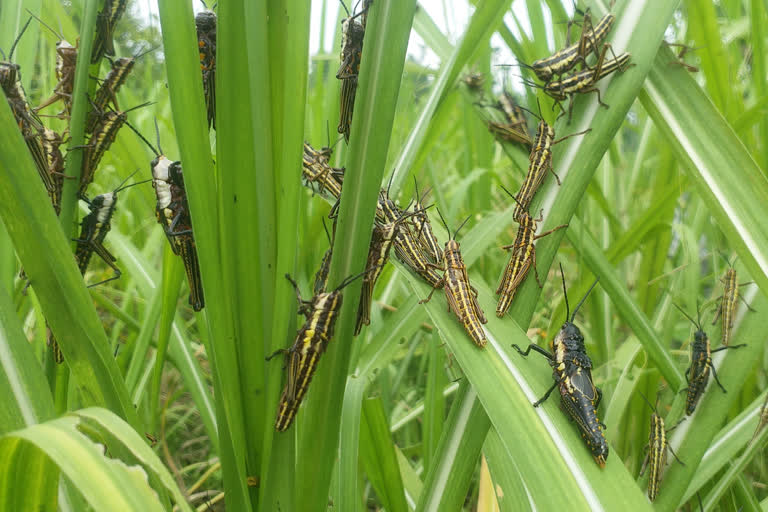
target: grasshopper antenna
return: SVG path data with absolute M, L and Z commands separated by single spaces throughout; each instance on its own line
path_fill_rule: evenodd
M 576 307 L 570 320 L 571 324 L 572 323 L 574 319 L 576 314 L 591 292 L 597 284 L 599 282 L 599 278 L 593 282 L 593 283 L 589 289 L 581 300 Z
M 15 39 L 8 56 L 8 61 L 11 61 L 12 59 L 13 54 L 20 39 L 24 33 L 31 22 L 32 18 L 30 17 L 24 25 L 16 39 Z

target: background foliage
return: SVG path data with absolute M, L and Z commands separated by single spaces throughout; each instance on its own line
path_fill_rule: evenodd
M 572 5 L 555 1 L 485 0 L 450 33 L 413 0 L 376 0 L 370 11 L 350 145 L 336 144 L 333 162 L 347 169 L 330 284 L 363 269 L 378 188 L 392 176 L 392 192 L 404 206 L 414 194 L 414 177 L 453 227 L 470 214 L 459 240 L 486 316 L 489 345 L 482 352 L 472 345 L 438 293 L 428 305 L 417 303 L 430 289 L 397 261 L 387 267 L 378 283 L 370 328 L 351 338 L 359 284 L 349 287 L 335 338 L 324 356 L 294 428 L 280 435 L 272 427 L 284 378 L 281 363 L 264 357 L 292 343 L 297 324 L 294 294 L 283 274 L 292 274 L 306 295 L 327 243 L 321 222 L 330 205 L 300 183 L 301 140 L 331 145 L 339 107 L 337 71 L 342 11 L 330 0 L 315 2 L 322 19 L 319 41 L 333 25 L 335 42 L 310 55 L 310 3 L 223 0 L 218 4 L 217 131 L 207 132 L 193 17 L 201 7 L 186 0 L 158 0 L 159 17 L 147 18 L 132 4 L 117 27 L 117 55 L 132 55 L 152 45 L 119 95 L 121 107 L 153 100 L 153 106 L 130 113 L 130 122 L 151 139 L 156 117 L 165 153 L 183 162 L 205 287 L 206 309 L 195 314 L 187 304 L 187 283 L 154 218 L 154 193 L 148 185 L 123 191 L 106 244 L 124 272 L 120 280 L 86 289 L 70 254 L 84 208 L 67 182 L 63 216 L 56 219 L 6 103 L 0 102 L 0 391 L 0 508 L 4 510 L 168 510 L 317 510 L 551 510 L 567 501 L 571 510 L 698 509 L 698 494 L 705 510 L 767 510 L 765 430 L 750 443 L 765 399 L 766 359 L 762 313 L 768 309 L 768 211 L 766 85 L 766 4 L 757 0 L 690 2 L 617 1 L 610 9 L 618 18 L 609 39 L 615 52 L 631 51 L 634 67 L 600 83 L 606 110 L 591 96 L 577 98 L 572 122 L 556 121 L 558 135 L 593 129 L 556 146 L 553 166 L 563 185 L 548 176 L 530 211 L 545 211 L 541 231 L 567 222 L 570 227 L 537 242 L 537 264 L 545 287 L 526 281 L 506 318 L 496 319 L 494 289 L 516 229 L 502 185 L 514 191 L 528 167 L 527 151 L 494 141 L 483 120 L 499 114 L 477 104 L 508 88 L 527 106 L 554 121 L 549 99 L 518 81 L 528 70 L 496 67 L 505 54 L 528 64 L 562 46 Z M 670 459 L 658 500 L 648 503 L 640 471 L 651 412 L 639 393 L 658 400 L 669 427 L 683 416 L 685 377 L 693 328 L 672 303 L 693 313 L 701 302 L 703 323 L 714 347 L 720 345 L 720 325 L 711 325 L 721 277 L 734 257 L 743 296 L 757 314 L 739 304 L 734 341 L 749 346 L 714 357 L 726 394 L 711 386 L 697 408 L 669 437 L 684 466 Z M 530 405 L 551 383 L 551 371 L 542 358 L 520 359 L 510 344 L 547 346 L 566 316 L 557 263 L 563 264 L 572 306 L 598 276 L 601 280 L 577 318 L 604 395 L 600 409 L 611 451 L 606 468 L 599 469 L 554 398 L 536 410 Z M 0 5 L 0 49 L 7 51 L 30 9 L 88 54 L 100 1 L 5 0 Z M 32 106 L 42 102 L 54 86 L 55 37 L 33 21 L 14 55 Z M 152 153 L 125 128 L 105 158 L 89 195 L 111 190 L 134 170 L 146 180 Z M 107 72 L 105 63 L 98 69 L 78 66 L 67 173 L 77 173 L 89 76 Z M 67 364 L 55 365 L 44 343 L 47 318 L 61 345 Z M 698 47 L 684 59 L 701 71 L 687 72 L 664 41 Z M 470 70 L 486 75 L 482 92 L 472 92 L 460 80 Z M 94 261 L 85 279 L 88 284 L 112 275 L 109 267 Z M 22 263 L 33 284 L 25 294 L 18 272 Z M 46 117 L 46 125 L 61 131 L 66 122 Z M 608 6 L 588 0 L 595 18 Z M 430 211 L 439 239 L 446 234 Z

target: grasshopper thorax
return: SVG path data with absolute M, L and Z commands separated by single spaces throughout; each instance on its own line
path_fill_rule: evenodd
M 570 322 L 566 321 L 561 328 L 555 337 L 553 343 L 556 348 L 560 345 L 567 351 L 572 352 L 574 351 L 585 352 L 584 338 L 579 328 Z
M 97 196 L 92 200 L 89 206 L 92 213 L 95 213 L 97 223 L 102 225 L 108 223 L 116 206 L 117 196 L 116 192 L 109 192 Z
M 157 208 L 163 209 L 169 206 L 172 200 L 170 185 L 170 168 L 174 162 L 173 162 L 164 155 L 160 155 L 151 162 L 151 167 L 153 179 L 152 184 L 155 189 L 157 198 Z

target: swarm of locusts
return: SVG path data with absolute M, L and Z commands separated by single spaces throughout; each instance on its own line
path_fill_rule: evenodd
M 189 303 L 195 311 L 203 310 L 205 303 L 193 226 L 181 162 L 167 157 L 161 147 L 160 129 L 155 119 L 156 140 L 152 143 L 129 122 L 129 113 L 149 105 L 144 103 L 121 110 L 117 94 L 148 47 L 132 56 L 117 57 L 113 37 L 128 0 L 106 0 L 97 18 L 97 28 L 90 63 L 108 60 L 109 70 L 93 89 L 85 124 L 86 142 L 67 151 L 82 151 L 82 164 L 76 175 L 66 175 L 67 155 L 61 148 L 69 139 L 69 126 L 59 133 L 45 126 L 41 111 L 59 103 L 61 110 L 50 116 L 68 121 L 71 115 L 78 46 L 68 43 L 63 34 L 31 13 L 0 65 L 0 84 L 57 216 L 61 211 L 65 179 L 78 179 L 78 195 L 88 206 L 74 256 L 84 278 L 94 253 L 99 256 L 114 274 L 90 286 L 118 279 L 122 273 L 105 243 L 117 205 L 117 193 L 129 187 L 151 181 L 156 195 L 155 215 L 173 252 L 183 260 L 190 290 Z M 447 307 L 479 351 L 489 343 L 480 296 L 471 281 L 457 237 L 469 216 L 452 232 L 441 211 L 434 209 L 448 235 L 443 245 L 433 231 L 426 197 L 414 182 L 415 196 L 403 209 L 391 192 L 392 181 L 379 191 L 364 270 L 341 281 L 335 288 L 329 289 L 329 271 L 334 252 L 337 213 L 343 197 L 345 168 L 332 166 L 333 147 L 329 144 L 319 149 L 304 141 L 301 173 L 304 184 L 330 203 L 328 245 L 315 275 L 311 299 L 303 300 L 299 285 L 290 275 L 285 275 L 296 291 L 299 314 L 305 316 L 291 346 L 274 352 L 285 356 L 286 382 L 279 401 L 275 423 L 276 431 L 287 431 L 295 419 L 322 356 L 333 338 L 346 287 L 360 278 L 362 283 L 360 297 L 345 297 L 358 305 L 354 337 L 371 324 L 376 284 L 392 256 L 432 289 L 419 303 L 430 302 L 435 291 L 442 289 Z M 512 219 L 517 225 L 516 237 L 501 249 L 509 252 L 509 260 L 498 279 L 496 316 L 503 320 L 532 269 L 539 287 L 543 287 L 536 263 L 536 240 L 568 228 L 568 224 L 551 225 L 541 209 L 530 211 L 536 194 L 550 173 L 559 187 L 564 185 L 553 167 L 553 146 L 574 136 L 588 136 L 590 129 L 557 138 L 553 124 L 547 123 L 538 104 L 538 115 L 520 105 L 512 94 L 504 90 L 494 101 L 477 104 L 500 112 L 496 118 L 486 117 L 487 127 L 500 142 L 520 145 L 529 155 L 528 170 L 516 194 L 500 186 L 514 204 Z M 526 349 L 511 345 L 523 357 L 533 351 L 547 357 L 554 382 L 533 406 L 538 408 L 557 388 L 563 412 L 574 422 L 592 457 L 602 469 L 610 452 L 598 410 L 603 395 L 592 379 L 593 362 L 587 354 L 584 335 L 573 321 L 597 280 L 571 312 L 567 296 L 565 276 L 561 265 L 560 270 L 566 310 L 565 320 L 548 350 L 531 343 Z M 630 53 L 614 54 L 608 39 L 616 18 L 609 12 L 593 24 L 589 9 L 581 15 L 581 34 L 572 44 L 570 22 L 564 48 L 531 64 L 521 64 L 542 83 L 524 82 L 552 98 L 569 123 L 576 97 L 595 92 L 599 104 L 608 109 L 596 84 L 607 75 L 630 67 Z M 685 374 L 687 381 L 686 415 L 693 414 L 712 376 L 724 393 L 712 360 L 712 353 L 746 346 L 732 343 L 735 312 L 741 296 L 734 266 L 730 262 L 714 322 L 721 318 L 721 347 L 712 349 L 697 309 L 697 320 L 675 305 L 696 328 L 691 346 L 691 363 Z M 51 95 L 35 107 L 30 106 L 22 84 L 20 66 L 13 63 L 14 52 L 33 17 L 56 37 L 56 84 Z M 340 63 L 336 77 L 341 83 L 338 133 L 349 144 L 368 16 L 376 9 L 372 0 L 362 0 L 362 9 L 349 11 L 342 22 Z M 153 153 L 149 178 L 126 184 L 138 171 L 124 170 L 128 176 L 111 192 L 88 197 L 89 186 L 100 177 L 100 164 L 124 125 L 129 127 Z M 208 128 L 216 130 L 215 80 L 217 15 L 207 7 L 194 18 Z M 649 467 L 648 496 L 653 501 L 658 494 L 669 450 L 673 453 L 661 413 L 652 407 L 648 453 L 644 468 Z M 472 93 L 483 95 L 484 75 L 472 72 L 461 80 Z M 47 336 L 57 362 L 64 361 L 50 328 Z M 539 120 L 535 131 L 530 131 L 527 113 Z M 768 421 L 763 413 L 760 426 Z M 567 109 L 560 103 L 569 99 Z
M 129 112 L 148 106 L 149 102 L 122 110 L 119 105 L 118 93 L 128 80 L 136 62 L 153 48 L 144 48 L 134 55 L 118 57 L 114 40 L 120 19 L 127 7 L 127 0 L 106 0 L 97 16 L 92 52 L 87 62 L 100 65 L 106 59 L 108 70 L 103 78 L 93 77 L 95 85 L 93 94 L 87 96 L 88 109 L 84 129 L 86 139 L 83 145 L 72 145 L 64 152 L 63 147 L 70 139 L 70 120 L 79 47 L 68 42 L 62 32 L 32 13 L 20 30 L 11 48 L 0 63 L 0 84 L 56 213 L 61 214 L 63 185 L 67 179 L 78 180 L 77 197 L 88 205 L 88 213 L 82 217 L 80 234 L 74 240 L 76 246 L 74 257 L 84 278 L 95 253 L 114 272 L 113 276 L 88 285 L 95 286 L 120 278 L 121 272 L 116 259 L 108 250 L 106 241 L 117 206 L 118 193 L 126 188 L 151 181 L 157 196 L 156 217 L 166 234 L 174 253 L 179 255 L 184 263 L 190 287 L 190 304 L 196 312 L 203 308 L 204 300 L 191 219 L 180 162 L 168 159 L 139 133 L 129 121 Z M 34 19 L 56 38 L 56 84 L 51 95 L 35 107 L 30 105 L 22 85 L 20 65 L 13 63 L 14 52 L 29 25 Z M 150 165 L 151 178 L 125 185 L 136 172 L 126 168 L 123 172 L 130 175 L 111 192 L 91 196 L 88 192 L 91 184 L 99 179 L 102 159 L 117 138 L 123 126 L 129 126 L 157 155 Z M 196 19 L 198 31 L 202 79 L 208 105 L 209 123 L 215 127 L 214 90 L 216 14 L 206 8 Z M 56 362 L 63 363 L 63 356 L 56 342 L 55 334 L 48 327 L 47 338 Z M 67 122 L 64 130 L 56 131 L 43 124 L 44 117 L 54 117 Z M 68 157 L 75 151 L 82 153 L 80 169 L 67 169 Z M 62 108 L 54 114 L 45 114 L 57 103 Z

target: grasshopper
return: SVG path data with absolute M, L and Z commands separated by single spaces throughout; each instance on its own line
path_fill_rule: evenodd
M 574 73 L 556 81 L 552 81 L 541 87 L 564 111 L 560 102 L 570 98 L 568 109 L 568 123 L 571 119 L 574 95 L 578 93 L 584 94 L 592 92 L 597 94 L 599 104 L 606 108 L 610 107 L 601 100 L 600 90 L 594 85 L 601 79 L 617 70 L 624 70 L 627 66 L 631 57 L 630 53 L 625 53 L 606 62 L 605 57 L 607 50 L 612 46 L 606 43 L 594 68 L 590 68 Z M 530 83 L 528 85 L 539 86 Z
M 374 269 L 363 277 L 361 292 L 354 335 L 357 336 L 361 331 L 363 325 L 370 325 L 370 316 L 371 306 L 375 284 L 382 272 L 389 258 L 389 254 L 394 242 L 395 237 L 401 228 L 403 222 L 409 217 L 422 213 L 423 211 L 409 212 L 407 207 L 396 220 L 384 223 L 375 222 L 372 233 L 367 260 L 366 268 Z
M 535 240 L 539 239 L 567 226 L 567 224 L 561 225 L 543 233 L 536 235 L 537 224 L 543 220 L 543 210 L 541 210 L 539 218 L 535 219 L 527 211 L 523 211 L 518 220 L 519 226 L 514 243 L 501 248 L 505 250 L 513 249 L 510 259 L 502 275 L 496 294 L 500 296 L 496 311 L 498 317 L 503 317 L 509 308 L 515 296 L 517 289 L 527 277 L 529 270 L 533 267 L 537 283 L 542 287 L 537 271 L 536 262 Z M 515 197 L 507 189 L 502 186 L 505 192 L 517 201 Z
M 22 28 L 19 34 L 13 43 L 7 60 L 0 61 L 0 85 L 2 89 L 27 146 L 32 156 L 41 179 L 49 195 L 55 190 L 55 186 L 50 176 L 45 154 L 40 135 L 43 131 L 43 125 L 29 105 L 21 80 L 20 65 L 11 62 L 16 47 L 32 19 L 31 16 Z
M 127 0 L 105 0 L 102 10 L 97 14 L 96 28 L 96 32 L 91 55 L 91 63 L 94 64 L 98 63 L 104 55 L 115 56 L 114 43 L 114 34 L 116 25 L 119 19 L 125 11 L 127 4 Z
M 131 57 L 123 57 L 113 60 L 109 59 L 111 64 L 111 68 L 96 91 L 92 100 L 91 99 L 92 107 L 88 115 L 86 123 L 86 133 L 92 133 L 111 101 L 115 109 L 119 111 L 119 107 L 116 94 L 126 81 L 136 62 L 141 57 L 154 49 L 150 48 Z
M 487 320 L 477 300 L 477 290 L 471 286 L 466 268 L 460 250 L 460 246 L 456 239 L 457 234 L 470 218 L 468 217 L 451 236 L 448 226 L 438 209 L 440 217 L 449 235 L 449 240 L 445 243 L 444 254 L 444 274 L 441 279 L 448 305 L 448 309 L 453 312 L 462 324 L 473 342 L 480 348 L 484 348 L 487 342 L 486 336 L 482 326 Z M 433 285 L 433 289 L 427 298 L 420 301 L 420 303 L 425 303 L 431 300 L 432 295 L 439 286 Z M 442 268 L 436 265 L 429 265 L 438 268 Z
M 652 406 L 646 397 L 640 393 L 652 411 L 649 435 L 648 453 L 642 465 L 640 475 L 644 474 L 646 468 L 650 466 L 650 471 L 648 485 L 648 496 L 651 501 L 655 500 L 659 493 L 663 470 L 666 464 L 667 450 L 671 452 L 675 458 L 681 465 L 686 466 L 677 456 L 668 443 L 667 434 L 678 426 L 680 422 L 666 430 L 664 420 L 660 415 L 656 406 Z M 686 418 L 682 418 L 681 422 Z
M 80 197 L 84 197 L 87 187 L 92 183 L 95 173 L 102 158 L 111 145 L 115 141 L 120 128 L 127 123 L 127 114 L 131 111 L 150 105 L 152 102 L 146 102 L 124 111 L 108 110 L 101 115 L 101 118 L 95 126 L 88 143 L 84 146 L 85 150 L 85 154 L 83 159 L 79 189 L 79 193 Z
M 77 61 L 78 48 L 72 45 L 64 38 L 63 34 L 57 32 L 30 11 L 27 8 L 27 12 L 46 28 L 59 38 L 56 44 L 56 66 L 55 71 L 58 82 L 54 89 L 53 95 L 39 105 L 35 110 L 36 112 L 60 100 L 64 103 L 64 110 L 56 117 L 65 118 L 70 115 L 71 109 L 72 93 L 74 85 L 76 61 Z
M 277 350 L 266 359 L 269 360 L 278 354 L 287 355 L 287 381 L 279 402 L 275 426 L 276 431 L 283 432 L 289 428 L 307 391 L 310 382 L 316 370 L 321 356 L 334 336 L 335 325 L 340 312 L 343 298 L 342 289 L 367 273 L 370 269 L 360 274 L 346 278 L 333 291 L 317 294 L 309 301 L 303 300 L 297 283 L 287 274 L 285 276 L 291 283 L 295 289 L 299 306 L 298 313 L 304 315 L 306 319 L 304 324 L 297 332 L 293 345 L 288 349 Z
M 398 258 L 432 286 L 438 288 L 443 285 L 443 281 L 435 269 L 435 264 L 430 262 L 418 240 L 418 234 L 414 235 L 406 225 L 395 234 L 395 251 Z M 381 189 L 377 205 L 376 218 L 380 223 L 393 222 L 402 215 L 402 211 L 389 197 L 388 190 Z
M 111 220 L 117 205 L 117 193 L 127 188 L 148 182 L 147 180 L 124 186 L 127 181 L 136 173 L 134 172 L 119 185 L 114 191 L 96 196 L 91 200 L 83 198 L 88 204 L 90 212 L 84 217 L 81 223 L 81 233 L 79 238 L 74 240 L 77 244 L 75 255 L 81 275 L 85 275 L 92 255 L 96 253 L 114 270 L 114 276 L 89 286 L 91 287 L 117 279 L 121 276 L 121 270 L 115 265 L 116 259 L 102 244 L 111 228 Z
M 725 275 L 721 280 L 724 286 L 720 304 L 711 325 L 715 325 L 718 319 L 722 316 L 721 330 L 722 336 L 722 344 L 726 346 L 729 345 L 732 335 L 733 325 L 736 312 L 737 301 L 741 299 L 750 311 L 755 312 L 739 293 L 738 288 L 749 283 L 738 284 L 736 271 L 732 264 L 726 260 L 729 266 Z
M 553 354 L 531 343 L 524 352 L 516 343 L 511 346 L 520 354 L 527 357 L 532 349 L 546 357 L 553 370 L 554 383 L 538 401 L 534 402 L 534 408 L 546 401 L 556 386 L 559 390 L 562 408 L 576 424 L 594 459 L 600 467 L 604 467 L 609 453 L 608 445 L 603 432 L 605 426 L 598 420 L 597 409 L 602 397 L 602 391 L 594 385 L 591 372 L 592 362 L 586 352 L 583 334 L 573 322 L 577 312 L 597 283 L 593 284 L 578 304 L 572 315 L 570 314 L 563 270 L 560 266 L 567 311 L 565 322 L 553 341 Z
M 712 350 L 707 334 L 702 330 L 700 316 L 696 322 L 679 305 L 672 303 L 697 329 L 691 348 L 691 364 L 684 374 L 688 383 L 686 403 L 686 414 L 690 416 L 695 410 L 697 404 L 704 392 L 709 380 L 710 371 L 721 390 L 726 393 L 725 389 L 720 382 L 711 358 L 712 353 L 728 349 L 734 349 L 746 346 L 746 344 L 725 346 Z
M 539 79 L 545 82 L 551 82 L 553 77 L 561 75 L 571 70 L 579 62 L 586 65 L 586 57 L 593 52 L 599 58 L 598 47 L 607 36 L 615 21 L 615 16 L 609 13 L 603 16 L 593 28 L 591 20 L 590 10 L 586 9 L 583 20 L 582 34 L 578 41 L 557 52 L 551 56 L 535 61 L 530 67 Z M 570 36 L 570 24 L 567 32 Z
M 302 175 L 306 183 L 310 184 L 319 183 L 320 191 L 322 193 L 327 191 L 335 200 L 339 200 L 343 181 L 344 169 L 333 168 L 329 164 L 332 149 L 328 147 L 323 148 L 319 151 L 315 150 L 310 144 L 304 141 L 304 148 L 302 166 Z
M 343 134 L 347 143 L 349 142 L 350 131 L 358 80 L 365 29 L 365 25 L 355 19 L 359 16 L 364 16 L 367 11 L 367 5 L 359 14 L 351 15 L 342 0 L 340 0 L 347 14 L 347 18 L 342 21 L 342 49 L 340 57 L 341 64 L 335 78 L 342 80 L 340 99 L 340 120 L 336 131 Z
M 517 205 L 513 214 L 513 219 L 519 222 L 522 216 L 527 210 L 535 194 L 541 185 L 547 172 L 552 172 L 559 186 L 561 183 L 559 177 L 554 171 L 552 165 L 552 147 L 557 144 L 571 137 L 588 133 L 591 129 L 571 134 L 556 140 L 554 127 L 546 122 L 542 116 L 531 113 L 539 119 L 537 131 L 529 158 L 529 168 L 523 183 L 515 199 Z M 540 103 L 538 109 L 541 113 Z
M 205 304 L 203 288 L 191 217 L 183 176 L 181 161 L 173 161 L 165 156 L 160 145 L 160 137 L 156 119 L 155 124 L 157 135 L 157 149 L 149 141 L 131 126 L 129 126 L 152 151 L 156 157 L 150 164 L 153 178 L 152 183 L 157 198 L 156 207 L 156 216 L 158 223 L 162 226 L 167 239 L 174 253 L 182 258 L 190 289 L 189 303 L 196 312 L 202 310 Z
M 206 9 L 196 15 L 195 20 L 197 34 L 200 64 L 202 75 L 204 95 L 206 104 L 209 129 L 212 125 L 215 130 L 216 124 L 215 91 L 216 45 L 217 16 L 213 10 L 208 9 L 206 4 Z

